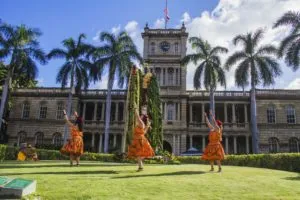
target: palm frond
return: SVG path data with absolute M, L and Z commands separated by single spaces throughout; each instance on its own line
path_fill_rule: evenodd
M 57 58 L 66 58 L 68 57 L 68 53 L 64 50 L 62 49 L 56 48 L 52 50 L 51 50 L 49 54 L 47 56 L 48 59 Z
M 274 23 L 273 28 L 276 28 L 283 25 L 292 25 L 294 27 L 300 24 L 300 12 L 296 12 L 290 11 L 286 13 Z
M 238 62 L 242 60 L 247 59 L 247 56 L 245 52 L 243 51 L 238 51 L 236 52 L 232 55 L 228 57 L 227 61 L 226 61 L 224 66 L 226 70 L 229 70 L 230 68 L 231 67 L 237 63 Z
M 210 55 L 215 55 L 219 53 L 228 53 L 228 49 L 224 47 L 218 46 L 215 47 L 211 50 Z
M 266 54 L 271 55 L 276 55 L 274 56 L 278 55 L 278 51 L 276 47 L 272 45 L 265 45 L 267 46 L 263 46 L 258 49 L 256 53 L 256 55 L 262 55 Z
M 196 69 L 193 80 L 194 85 L 193 83 L 193 85 L 196 90 L 200 89 L 201 87 L 201 79 L 203 72 L 203 71 L 205 67 L 205 62 L 202 62 Z
M 258 29 L 253 33 L 252 40 L 252 49 L 254 49 L 262 39 L 263 37 L 263 33 L 264 33 L 263 29 Z

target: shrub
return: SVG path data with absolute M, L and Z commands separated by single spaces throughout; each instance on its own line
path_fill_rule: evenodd
M 7 146 L 5 145 L 1 145 L 0 143 L 0 162 L 1 162 L 5 159 L 6 149 L 7 151 Z
M 262 154 L 240 155 L 230 155 L 226 156 L 226 158 L 222 163 L 223 165 L 242 166 L 254 167 L 263 168 L 276 169 L 280 170 L 300 172 L 300 154 L 298 153 L 280 153 L 276 154 Z M 204 164 L 209 162 L 201 160 L 199 156 L 178 156 L 177 158 L 181 163 L 190 164 Z

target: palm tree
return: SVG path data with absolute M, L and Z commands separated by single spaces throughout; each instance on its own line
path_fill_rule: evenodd
M 89 85 L 89 76 L 88 72 L 92 67 L 92 63 L 86 58 L 87 54 L 92 50 L 92 46 L 85 43 L 82 41 L 87 37 L 83 34 L 80 34 L 76 42 L 73 38 L 69 38 L 62 41 L 62 43 L 65 49 L 61 49 L 57 48 L 53 49 L 48 55 L 48 59 L 55 58 L 61 58 L 65 59 L 65 63 L 61 67 L 56 78 L 57 83 L 61 83 L 61 87 L 64 88 L 67 86 L 69 79 L 70 81 L 70 88 L 68 97 L 67 114 L 69 117 L 71 114 L 73 93 L 75 92 L 75 88 L 79 89 L 82 88 L 87 89 Z M 68 129 L 65 125 L 64 144 L 68 137 Z
M 108 153 L 109 133 L 110 124 L 111 106 L 111 92 L 114 84 L 114 80 L 118 79 L 118 84 L 119 88 L 123 88 L 125 82 L 126 84 L 129 77 L 130 71 L 132 64 L 132 59 L 135 59 L 142 63 L 142 58 L 138 52 L 136 47 L 131 38 L 126 32 L 122 32 L 117 35 L 112 34 L 107 32 L 102 32 L 99 37 L 100 41 L 105 43 L 102 46 L 95 49 L 92 55 L 94 61 L 97 68 L 93 72 L 93 80 L 101 80 L 105 68 L 108 67 L 108 73 L 107 94 L 106 99 L 105 128 L 104 153 Z
M 263 37 L 263 31 L 260 29 L 253 33 L 249 33 L 245 35 L 240 35 L 236 36 L 233 40 L 234 45 L 238 45 L 240 42 L 243 46 L 243 50 L 236 52 L 228 58 L 225 64 L 225 68 L 228 70 L 237 63 L 237 67 L 235 71 L 235 82 L 238 87 L 243 87 L 247 85 L 251 84 L 251 123 L 252 139 L 253 153 L 259 153 L 258 139 L 258 135 L 256 107 L 256 86 L 262 83 L 265 87 L 274 84 L 274 78 L 282 74 L 279 65 L 276 60 L 272 55 L 276 56 L 278 51 L 273 45 L 258 46 L 259 42 Z
M 197 67 L 194 75 L 193 84 L 194 88 L 197 89 L 201 88 L 201 82 L 203 82 L 205 88 L 210 94 L 210 110 L 215 114 L 215 108 L 214 93 L 217 87 L 218 82 L 222 86 L 226 86 L 226 82 L 224 70 L 221 67 L 221 62 L 220 58 L 218 54 L 223 53 L 227 53 L 228 49 L 220 46 L 213 47 L 207 42 L 209 41 L 205 41 L 200 37 L 192 37 L 188 39 L 192 45 L 192 49 L 196 49 L 196 53 L 191 54 L 186 56 L 182 59 L 182 65 L 186 65 L 192 61 Z
M 37 76 L 38 70 L 35 60 L 42 64 L 46 63 L 45 53 L 39 46 L 37 39 L 42 33 L 37 29 L 28 28 L 24 25 L 18 26 L 14 26 L 6 24 L 0 24 L 0 59 L 7 60 L 9 64 L 6 65 L 7 72 L 2 92 L 0 111 L 0 119 L 2 119 L 4 112 L 8 94 L 9 89 L 11 84 L 12 78 L 16 77 L 16 72 L 20 73 L 25 74 L 28 79 L 33 79 Z M 2 124 L 0 122 L 0 130 Z
M 291 33 L 281 42 L 280 47 L 278 53 L 278 58 L 285 57 L 285 61 L 295 72 L 300 66 L 300 12 L 294 12 L 290 11 L 290 12 L 285 13 L 281 18 L 277 20 L 273 27 L 274 28 L 284 25 L 290 25 L 292 29 L 291 28 Z

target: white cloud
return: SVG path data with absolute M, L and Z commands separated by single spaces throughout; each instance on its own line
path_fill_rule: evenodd
M 121 25 L 119 23 L 119 25 L 112 28 L 111 31 L 113 34 L 118 34 L 119 33 L 121 29 Z
M 99 40 L 99 36 L 101 32 L 100 30 L 98 31 L 97 31 L 96 35 L 92 38 L 94 42 L 98 42 Z
M 165 21 L 164 18 L 159 18 L 161 19 L 157 19 L 154 24 L 154 28 L 157 29 L 164 28 Z
M 125 26 L 125 30 L 129 35 L 132 39 L 137 47 L 138 50 L 141 55 L 142 55 L 143 49 L 143 40 L 141 36 L 142 31 L 140 27 L 139 26 L 138 22 L 134 21 L 129 21 Z
M 300 78 L 296 78 L 291 82 L 289 84 L 285 89 L 300 89 Z
M 191 20 L 191 18 L 188 12 L 186 12 L 182 15 L 182 19 L 180 21 L 182 24 L 184 21 L 185 24 L 190 22 Z
M 271 44 L 278 45 L 280 40 L 288 34 L 287 29 L 284 27 L 276 29 L 272 29 L 273 23 L 286 12 L 290 10 L 300 10 L 299 0 L 263 0 L 265 1 L 257 0 L 220 0 L 220 1 L 216 8 L 211 12 L 206 11 L 201 14 L 201 16 L 190 19 L 186 26 L 190 36 L 200 36 L 208 41 L 213 45 L 220 45 L 229 48 L 230 52 L 226 55 L 230 55 L 240 47 L 234 47 L 231 42 L 233 37 L 238 34 L 244 34 L 250 31 L 254 31 L 258 28 L 264 28 L 265 32 L 264 37 L 260 44 Z M 284 73 L 281 78 L 285 82 L 279 81 L 273 88 L 283 87 L 287 87 L 288 83 L 296 77 L 300 76 L 300 71 L 293 73 L 290 69 L 286 70 L 285 63 L 281 62 Z M 190 87 L 192 84 L 192 78 L 196 67 L 193 64 L 188 65 L 187 84 L 188 89 L 193 89 Z M 227 89 L 236 89 L 234 83 L 234 70 L 227 73 Z M 184 13 L 182 17 L 181 21 L 187 20 L 189 15 L 188 13 Z M 192 51 L 191 46 L 188 45 L 187 53 L 191 53 Z M 225 57 L 223 56 L 223 62 Z
M 45 81 L 43 77 L 41 77 L 37 79 L 38 83 L 36 84 L 40 87 L 43 87 L 45 85 Z

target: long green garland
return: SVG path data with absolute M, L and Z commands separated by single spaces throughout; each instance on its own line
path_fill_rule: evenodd
M 148 115 L 150 116 L 152 124 L 151 125 L 152 129 L 148 132 L 147 136 L 152 147 L 157 150 L 161 150 L 162 148 L 163 135 L 162 130 L 162 116 L 160 108 L 161 103 L 159 93 L 159 86 L 156 77 L 152 76 L 150 83 L 148 87 L 148 106 L 147 104 Z M 142 105 L 142 98 L 140 98 L 142 94 L 142 89 L 143 75 L 141 70 L 136 69 L 132 69 L 132 71 L 129 80 L 127 96 L 127 110 L 128 110 L 126 118 L 125 127 L 126 141 L 127 146 L 132 142 L 134 128 L 136 125 L 134 114 L 134 108 L 135 104 L 139 109 Z

